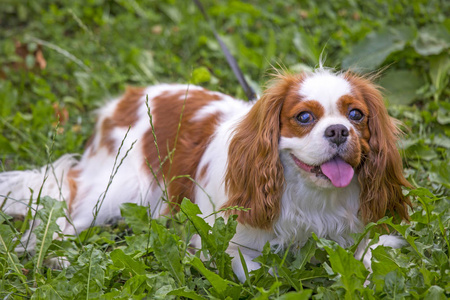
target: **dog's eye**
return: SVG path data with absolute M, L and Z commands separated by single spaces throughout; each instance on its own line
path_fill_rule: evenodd
M 306 112 L 302 112 L 296 117 L 298 121 L 298 122 L 304 125 L 311 124 L 314 120 L 314 115 L 313 117 L 312 113 L 308 112 L 304 111 Z
M 362 120 L 364 116 L 362 112 L 361 111 L 357 109 L 354 109 L 350 111 L 348 115 L 349 119 L 353 120 L 354 121 L 360 121 Z

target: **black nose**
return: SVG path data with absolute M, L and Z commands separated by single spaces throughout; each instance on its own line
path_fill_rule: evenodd
M 349 132 L 347 128 L 343 125 L 339 124 L 335 124 L 328 127 L 325 131 L 325 136 L 327 140 L 331 143 L 335 144 L 338 146 L 346 142 Z

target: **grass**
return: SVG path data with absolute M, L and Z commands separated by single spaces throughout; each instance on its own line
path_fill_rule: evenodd
M 77 299 L 97 298 L 106 299 L 229 298 L 364 299 L 444 299 L 450 296 L 449 232 L 450 218 L 450 100 L 449 75 L 450 21 L 447 16 L 450 9 L 448 1 L 431 0 L 351 1 L 223 1 L 214 0 L 204 4 L 214 23 L 253 86 L 263 86 L 271 65 L 281 65 L 295 72 L 317 66 L 321 53 L 327 66 L 369 72 L 383 70 L 378 83 L 384 87 L 390 114 L 405 123 L 405 135 L 399 145 L 403 152 L 406 176 L 416 189 L 408 192 L 413 199 L 411 223 L 398 225 L 385 218 L 379 222 L 401 233 L 409 243 L 404 249 L 376 248 L 369 286 L 364 284 L 367 273 L 360 261 L 353 259 L 353 249 L 343 249 L 330 241 L 313 238 L 297 253 L 274 254 L 268 246 L 258 260 L 263 267 L 252 275 L 245 284 L 239 284 L 231 270 L 230 259 L 224 251 L 234 233 L 236 223 L 234 217 L 226 222 L 220 219 L 211 227 L 200 218 L 198 208 L 186 200 L 181 205 L 181 212 L 173 219 L 150 220 L 145 207 L 129 204 L 122 208 L 123 221 L 116 225 L 82 232 L 79 237 L 62 241 L 49 239 L 58 230 L 53 221 L 64 213 L 58 202 L 44 196 L 41 201 L 44 207 L 37 216 L 42 221 L 35 233 L 40 244 L 36 256 L 17 255 L 15 237 L 22 235 L 26 226 L 3 215 L 0 220 L 0 296 L 7 299 Z M 92 112 L 110 98 L 122 92 L 126 85 L 147 85 L 159 82 L 189 82 L 244 98 L 244 94 L 228 66 L 209 27 L 191 1 L 92 0 L 84 1 L 6 1 L 0 5 L 0 96 L 0 170 L 26 169 L 43 165 L 65 153 L 80 153 L 93 128 L 95 116 Z M 204 254 L 209 252 L 209 259 L 203 262 L 188 252 L 189 241 L 194 232 L 202 232 Z M 71 265 L 63 270 L 50 270 L 41 264 L 48 257 L 67 257 Z M 366 229 L 376 239 L 378 232 L 372 223 Z M 271 268 L 278 269 L 274 277 L 268 273 Z M 309 263 L 313 255 L 318 264 Z

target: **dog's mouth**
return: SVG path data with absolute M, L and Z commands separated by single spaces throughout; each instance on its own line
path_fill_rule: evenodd
M 330 160 L 323 163 L 324 164 L 314 166 L 304 163 L 291 153 L 292 158 L 298 167 L 305 171 L 316 175 L 316 177 L 320 177 L 329 180 L 336 187 L 345 187 L 349 185 L 354 175 L 354 170 L 352 166 L 346 162 L 340 157 L 336 156 Z

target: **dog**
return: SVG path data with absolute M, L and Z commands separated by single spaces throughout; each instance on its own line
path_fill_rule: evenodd
M 254 102 L 244 102 L 227 95 L 191 85 L 162 84 L 144 88 L 128 88 L 123 97 L 110 101 L 99 110 L 94 133 L 79 161 L 72 155 L 65 155 L 53 164 L 53 170 L 43 186 L 42 195 L 49 195 L 67 202 L 67 213 L 72 221 L 58 220 L 60 226 L 65 234 L 75 234 L 94 224 L 101 224 L 120 216 L 119 206 L 127 201 L 150 206 L 152 217 L 170 214 L 185 197 L 198 205 L 207 221 L 213 224 L 216 211 L 229 207 L 247 208 L 223 210 L 219 215 L 237 214 L 237 231 L 227 251 L 233 258 L 233 269 L 240 281 L 245 281 L 244 269 L 238 254 L 240 249 L 249 271 L 261 267 L 253 259 L 260 255 L 264 245 L 268 242 L 279 250 L 293 244 L 301 248 L 314 231 L 317 236 L 333 240 L 345 247 L 353 243 L 352 234 L 361 232 L 367 222 L 377 221 L 389 212 L 403 220 L 408 220 L 409 199 L 403 195 L 402 188 L 411 186 L 403 176 L 402 159 L 396 147 L 399 130 L 396 121 L 388 115 L 381 93 L 371 80 L 349 72 L 336 72 L 322 67 L 313 71 L 299 74 L 278 73 L 260 98 Z M 27 211 L 30 188 L 38 190 L 43 183 L 46 166 L 39 170 L 5 172 L 0 175 L 0 194 L 5 197 L 3 211 L 11 215 L 24 215 Z M 102 204 L 94 221 L 93 213 L 100 198 Z M 399 244 L 388 236 L 386 244 L 394 245 Z M 121 167 L 113 171 L 113 166 L 122 160 Z

